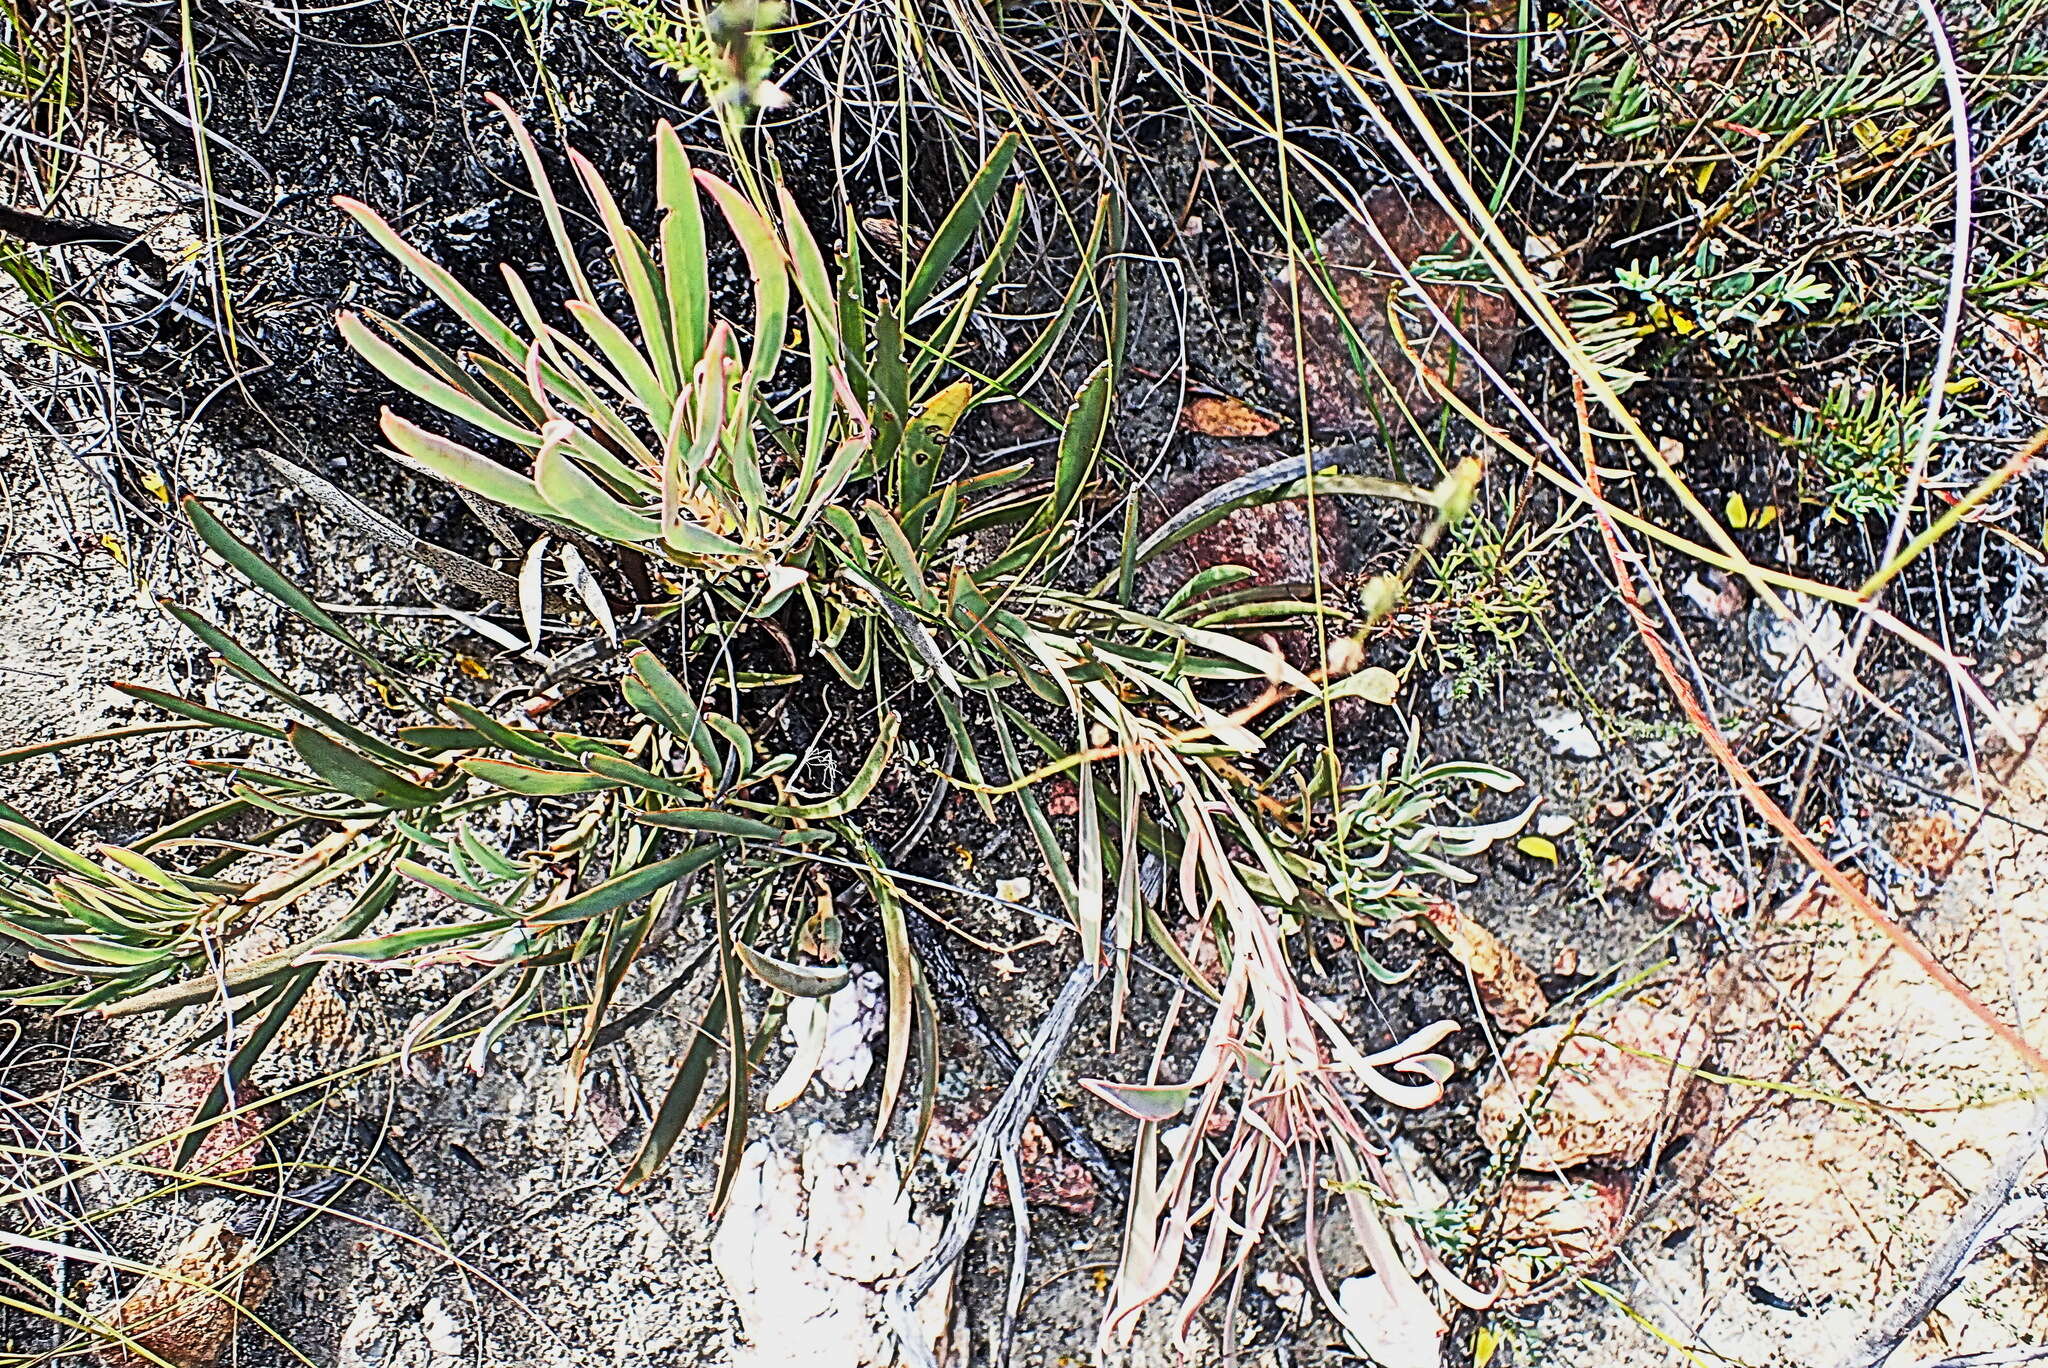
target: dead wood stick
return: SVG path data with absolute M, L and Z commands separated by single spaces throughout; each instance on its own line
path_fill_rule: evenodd
M 1014 1153 L 1049 1073 L 1065 1047 L 1086 997 L 1099 978 L 1094 965 L 1076 964 L 1036 1032 L 1019 1069 L 979 1129 L 941 1234 L 930 1255 L 891 1289 L 885 1300 L 889 1321 L 904 1360 L 916 1368 L 936 1368 L 936 1361 L 916 1319 L 916 1306 L 964 1253 L 979 1218 L 994 1167 L 1005 1154 Z
M 2010 1231 L 2043 1203 L 2039 1197 L 2014 1202 L 2013 1195 L 2021 1177 L 2048 1140 L 2048 1102 L 2041 1103 L 2019 1141 L 1997 1162 L 1981 1191 L 1967 1203 L 1931 1253 L 1911 1286 L 1860 1336 L 1838 1368 L 1879 1368 L 1917 1327 L 1959 1286 L 1973 1259 Z

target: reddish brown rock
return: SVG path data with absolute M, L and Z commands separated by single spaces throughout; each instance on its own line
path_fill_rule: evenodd
M 1538 1028 L 1516 1039 L 1502 1052 L 1501 1067 L 1482 1089 L 1477 1127 L 1481 1141 L 1496 1154 L 1512 1153 L 1522 1169 L 1546 1173 L 1589 1163 L 1626 1167 L 1639 1163 L 1660 1135 L 1670 1138 L 1703 1118 L 1680 1108 L 1693 1072 L 1705 1058 L 1706 1029 L 1690 1015 L 1632 1000 L 1598 1007 L 1577 1024 Z
M 1552 1288 L 1594 1271 L 1610 1259 L 1617 1248 L 1631 1187 L 1625 1177 L 1603 1174 L 1573 1175 L 1565 1179 L 1518 1174 L 1508 1180 L 1498 1200 L 1500 1258 L 1496 1264 L 1503 1282 L 1503 1298 L 1511 1305 L 1540 1299 Z
M 1365 227 L 1348 217 L 1320 238 L 1317 252 L 1350 330 L 1305 270 L 1299 292 L 1302 369 L 1307 383 L 1309 421 L 1317 431 L 1334 435 L 1367 433 L 1385 424 L 1398 429 L 1403 405 L 1420 419 L 1437 411 L 1441 402 L 1408 359 L 1388 324 L 1388 301 L 1398 300 L 1405 334 L 1417 355 L 1464 399 L 1476 398 L 1483 380 L 1473 364 L 1407 290 Z M 1400 262 L 1410 267 L 1426 256 L 1468 257 L 1471 249 L 1439 207 L 1425 199 L 1412 200 L 1389 188 L 1371 192 L 1363 206 Z M 1426 291 L 1495 368 L 1506 364 L 1521 326 L 1517 310 L 1503 295 L 1460 284 L 1425 283 Z M 1286 271 L 1268 285 L 1262 308 L 1265 364 L 1282 412 L 1296 412 L 1295 286 Z M 1352 331 L 1364 354 L 1354 361 Z
M 160 1274 L 141 1283 L 107 1318 L 132 1343 L 100 1351 L 100 1359 L 113 1368 L 141 1368 L 169 1363 L 174 1368 L 212 1368 L 228 1349 L 241 1313 L 255 1310 L 269 1293 L 273 1280 L 268 1268 L 253 1263 L 254 1246 L 218 1221 L 196 1228 L 162 1263 Z
M 1082 1217 L 1094 1214 L 1099 1189 L 1087 1169 L 1058 1150 L 1034 1118 L 1027 1123 L 1017 1151 L 1026 1202 L 1033 1206 L 1057 1208 Z M 952 1161 L 966 1157 L 987 1107 L 987 1100 L 971 1098 L 959 1103 L 942 1103 L 935 1109 L 928 1144 L 931 1151 Z M 1004 1209 L 1009 1203 L 1007 1184 L 1000 1165 L 991 1173 L 987 1202 Z
M 251 1106 L 258 1096 L 244 1081 L 226 1115 L 211 1124 L 184 1172 L 230 1178 L 247 1172 L 262 1161 L 264 1133 L 274 1120 L 267 1106 Z M 147 1163 L 170 1169 L 186 1136 L 179 1134 L 195 1123 L 199 1109 L 222 1077 L 220 1065 L 188 1060 L 167 1066 L 162 1074 L 161 1114 L 171 1137 L 150 1153 Z

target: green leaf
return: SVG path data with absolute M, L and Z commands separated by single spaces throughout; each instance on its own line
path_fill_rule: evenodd
M 594 295 L 566 227 L 564 216 L 536 144 L 522 121 L 509 103 L 496 94 L 487 92 L 485 97 L 506 121 L 526 167 L 560 260 L 577 297 L 592 299 Z
M 476 757 L 457 761 L 457 768 L 498 788 L 526 796 L 543 797 L 579 794 L 617 787 L 616 781 L 594 774 L 547 769 L 495 758 Z
M 692 1036 L 689 1047 L 657 1109 L 656 1115 L 620 1182 L 619 1191 L 629 1191 L 641 1185 L 658 1172 L 686 1126 L 706 1082 L 725 1027 L 725 999 L 716 995 Z
M 451 797 L 459 787 L 459 780 L 432 790 L 388 769 L 312 727 L 294 723 L 288 730 L 287 739 L 300 758 L 320 777 L 342 793 L 376 805 L 399 810 L 436 805 Z
M 1005 134 L 937 230 L 916 268 L 902 298 L 901 316 L 906 319 L 913 317 L 940 284 L 947 270 L 981 226 L 991 204 L 1021 144 L 1021 137 L 1016 131 Z
M 1080 1079 L 1081 1085 L 1121 1111 L 1141 1121 L 1164 1123 L 1173 1121 L 1184 1112 L 1194 1091 L 1191 1085 L 1134 1085 L 1095 1079 Z
M 838 795 L 815 804 L 764 806 L 760 809 L 772 816 L 805 821 L 825 821 L 844 816 L 859 806 L 873 790 L 887 766 L 900 726 L 900 716 L 892 711 L 881 718 L 877 737 L 865 761 L 847 788 Z
M 719 853 L 721 848 L 715 843 L 706 843 L 669 858 L 642 866 L 611 878 L 554 906 L 525 918 L 530 925 L 553 926 L 564 925 L 604 914 L 651 896 L 658 890 L 697 871 Z
M 644 715 L 659 723 L 673 735 L 686 741 L 705 768 L 716 775 L 722 768 L 722 761 L 711 732 L 703 723 L 695 698 L 652 652 L 643 648 L 634 652 L 629 662 L 632 675 L 621 683 L 628 702 Z
M 335 324 L 346 341 L 390 381 L 420 399 L 499 438 L 529 448 L 538 444 L 538 435 L 416 364 L 364 324 L 353 312 L 344 310 L 336 315 Z
M 517 363 L 524 356 L 524 342 L 446 271 L 400 237 L 384 218 L 359 201 L 344 196 L 333 199 L 335 206 L 351 216 L 391 255 L 422 282 L 508 360 Z
M 658 539 L 662 533 L 658 520 L 640 515 L 619 502 L 569 455 L 566 436 L 551 436 L 542 446 L 535 461 L 534 483 L 553 509 L 554 514 L 601 537 L 620 542 L 635 543 Z
M 60 752 L 74 747 L 138 736 L 168 732 L 206 729 L 189 722 L 143 724 L 72 736 L 45 742 L 35 743 L 0 751 L 0 766 L 14 764 L 37 756 Z M 233 725 L 227 722 L 215 722 L 200 719 L 210 725 Z M 267 729 L 272 735 L 282 738 L 282 732 L 274 729 Z M 250 723 L 244 730 L 264 724 Z
M 762 982 L 771 988 L 793 997 L 827 997 L 843 988 L 850 979 L 848 966 L 822 966 L 797 964 L 768 955 L 740 941 L 732 947 L 740 962 Z
M 470 704 L 453 698 L 445 700 L 445 705 L 479 734 L 481 740 L 535 759 L 552 762 L 562 762 L 569 759 L 568 753 L 544 738 L 545 734 L 531 730 L 514 728 L 502 723 Z
M 236 639 L 199 614 L 171 600 L 159 598 L 158 605 L 217 654 L 230 669 L 250 680 L 272 697 L 390 764 L 409 765 L 424 763 L 424 757 L 413 755 L 392 745 L 311 702 L 285 684 L 279 676 Z M 164 696 L 151 699 L 165 707 Z
M 510 915 L 503 905 L 463 883 L 429 867 L 408 859 L 399 859 L 393 867 L 403 876 L 442 893 L 450 898 L 476 908 L 502 916 Z
M 712 808 L 682 808 L 678 809 L 659 809 L 634 814 L 635 820 L 651 826 L 692 831 L 741 839 L 779 841 L 785 833 L 781 828 L 750 818 Z
M 538 518 L 551 519 L 559 516 L 551 503 L 536 489 L 532 480 L 458 443 L 421 428 L 386 408 L 381 413 L 380 430 L 406 462 L 459 488 L 506 507 Z
M 670 337 L 665 296 L 656 279 L 649 254 L 642 240 L 627 226 L 611 192 L 593 165 L 585 158 L 572 150 L 569 156 L 606 228 L 612 247 L 615 270 L 633 304 L 643 341 L 664 398 L 670 401 L 656 419 L 657 427 L 666 428 L 667 409 L 680 389 L 681 371 Z
M 392 674 L 392 670 L 368 650 L 355 635 L 229 529 L 195 496 L 187 496 L 181 504 L 200 538 L 250 582 L 316 628 L 340 643 L 357 659 L 382 674 Z
M 700 204 L 691 166 L 675 130 L 665 119 L 658 124 L 655 135 L 657 198 L 663 214 L 661 229 L 661 264 L 674 349 L 679 361 L 679 381 L 687 378 L 680 369 L 694 364 L 703 352 L 708 333 L 709 305 L 708 264 Z
M 623 785 L 687 801 L 699 800 L 702 794 L 664 775 L 660 775 L 630 761 L 600 753 L 589 753 L 580 757 L 585 769 Z
M 402 958 L 421 950 L 463 939 L 505 931 L 517 924 L 512 918 L 495 918 L 487 920 L 447 926 L 416 928 L 368 938 L 336 941 L 317 945 L 298 957 L 301 965 L 334 960 L 378 963 Z
M 697 183 L 711 194 L 746 255 L 755 286 L 755 315 L 753 348 L 748 369 L 754 383 L 768 383 L 774 375 L 788 332 L 789 298 L 788 263 L 778 238 L 765 216 L 730 185 L 700 169 L 694 173 Z

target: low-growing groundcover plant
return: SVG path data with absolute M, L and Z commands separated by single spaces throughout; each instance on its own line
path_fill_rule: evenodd
M 473 1030 L 472 1064 L 542 1001 L 581 1003 L 567 1067 L 579 1073 L 634 988 L 634 966 L 678 937 L 712 982 L 695 1036 L 621 1182 L 647 1180 L 699 1116 L 723 1133 L 716 1206 L 737 1173 L 756 1081 L 786 1021 L 822 1031 L 823 1014 L 791 1008 L 845 986 L 847 938 L 877 945 L 887 970 L 887 1042 L 876 1129 L 885 1130 L 914 1079 L 920 1145 L 938 1085 L 938 1011 L 909 926 L 922 913 L 882 850 L 922 795 L 967 794 L 990 818 L 1007 809 L 1032 833 L 1081 960 L 1112 980 L 1121 1018 L 1134 954 L 1163 954 L 1214 1012 L 1191 1075 L 1090 1085 L 1141 1122 L 1125 1247 L 1103 1333 L 1121 1338 L 1194 1256 L 1178 1327 L 1246 1273 L 1283 1181 L 1302 1183 L 1312 1221 L 1333 1192 L 1402 1314 L 1440 1323 L 1418 1272 L 1468 1306 L 1484 1303 L 1397 1209 L 1360 1097 L 1415 1109 L 1435 1102 L 1452 1065 L 1434 1051 L 1454 1022 L 1370 1052 L 1297 987 L 1295 956 L 1334 931 L 1381 977 L 1358 932 L 1417 907 L 1416 873 L 1460 877 L 1453 863 L 1519 825 L 1459 826 L 1438 818 L 1454 791 L 1515 789 L 1515 778 L 1485 764 L 1423 766 L 1413 745 L 1362 775 L 1298 720 L 1350 695 L 1385 701 L 1392 679 L 1365 665 L 1364 632 L 1397 604 L 1426 549 L 1472 505 L 1476 465 L 1427 490 L 1299 466 L 1194 504 L 1145 539 L 1130 534 L 1095 584 L 1073 582 L 1117 386 L 1113 344 L 1070 395 L 1049 460 L 974 471 L 949 442 L 967 411 L 1053 384 L 1088 329 L 1114 339 L 1116 205 L 1100 204 L 1071 284 L 998 368 L 970 365 L 969 326 L 999 284 L 1028 202 L 1024 185 L 1003 193 L 1018 141 L 1002 140 L 915 261 L 878 271 L 849 229 L 831 261 L 787 190 L 746 190 L 692 167 L 673 128 L 655 130 L 656 231 L 637 234 L 591 163 L 570 155 L 603 239 L 580 247 L 533 138 L 503 103 L 571 291 L 556 312 L 506 269 L 517 322 L 502 317 L 364 204 L 338 202 L 471 333 L 474 347 L 452 353 L 397 318 L 344 312 L 341 334 L 426 415 L 381 420 L 395 458 L 456 488 L 523 564 L 516 606 L 535 645 L 566 602 L 581 602 L 604 634 L 631 633 L 614 687 L 587 670 L 578 707 L 507 714 L 451 698 L 437 704 L 195 499 L 185 505 L 196 533 L 230 567 L 331 639 L 414 723 L 386 732 L 311 700 L 214 622 L 176 603 L 165 606 L 272 709 L 258 717 L 141 686 L 119 686 L 178 719 L 134 731 L 216 729 L 246 749 L 198 763 L 223 786 L 221 801 L 127 845 L 72 850 L 11 809 L 0 812 L 0 931 L 45 974 L 15 999 L 61 1010 L 133 1014 L 230 999 L 239 1038 L 201 1120 L 221 1115 L 324 963 L 467 964 L 478 972 L 412 1032 L 412 1044 Z M 1248 500 L 1297 497 L 1310 488 L 1400 498 L 1431 513 L 1407 570 L 1368 582 L 1350 606 L 1247 588 L 1238 567 L 1203 568 L 1148 611 L 1133 589 L 1143 564 Z M 286 950 L 220 969 L 240 934 L 335 889 L 350 889 L 341 915 Z M 721 317 L 712 243 L 721 232 L 739 247 L 752 316 Z M 837 724 L 797 745 L 779 714 L 802 691 L 830 699 Z M 1310 669 L 1250 633 L 1306 623 L 1328 644 Z M 1161 1134 L 1184 1118 L 1217 1145 L 1185 1144 L 1162 1164 Z M 1039 792 L 1055 778 L 1073 783 L 1073 814 L 1056 822 Z M 1187 950 L 1213 936 L 1221 969 L 1212 981 Z M 8 763 L 96 737 L 0 755 Z

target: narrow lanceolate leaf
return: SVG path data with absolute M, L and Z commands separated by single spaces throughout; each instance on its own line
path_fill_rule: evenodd
M 620 1181 L 619 1191 L 628 1191 L 644 1183 L 659 1170 L 687 1124 L 708 1077 L 724 1028 L 724 998 L 714 996 L 659 1106 L 640 1147 Z
M 535 487 L 532 480 L 460 444 L 415 425 L 386 408 L 379 421 L 382 433 L 406 462 L 471 493 L 508 508 L 535 517 L 553 519 L 560 515 Z
M 375 963 L 385 962 L 451 942 L 505 931 L 515 924 L 512 918 L 494 918 L 486 920 L 448 926 L 411 929 L 374 937 L 320 944 L 300 955 L 298 963 L 309 964 L 332 960 Z
M 818 346 L 829 360 L 836 362 L 840 351 L 836 303 L 823 253 L 795 201 L 786 188 L 778 185 L 777 196 L 793 275 L 808 318 L 814 346 Z
M 446 706 L 490 743 L 539 760 L 562 763 L 569 759 L 568 753 L 548 740 L 544 733 L 507 726 L 471 705 L 456 699 L 447 699 Z
M 701 798 L 702 794 L 669 777 L 657 774 L 630 761 L 597 752 L 581 756 L 583 766 L 594 773 L 623 785 L 687 801 Z
M 534 483 L 557 516 L 596 535 L 610 540 L 633 543 L 657 539 L 662 532 L 658 520 L 639 515 L 615 498 L 570 455 L 567 440 L 552 436 L 542 447 L 535 460 Z
M 878 1143 L 886 1133 L 906 1075 L 913 1023 L 913 997 L 918 976 L 916 960 L 910 944 L 904 906 L 887 874 L 876 869 L 867 880 L 881 910 L 887 963 L 887 1040 L 884 1071 L 874 1136 Z
M 1053 501 L 1053 519 L 1056 525 L 1071 512 L 1101 450 L 1112 396 L 1112 370 L 1109 362 L 1104 362 L 1083 384 L 1067 414 L 1060 444 Z
M 1020 135 L 1014 132 L 1005 134 L 933 237 L 903 294 L 902 317 L 911 318 L 936 289 L 946 272 L 980 227 L 1021 143 Z
M 229 668 L 251 681 L 278 701 L 328 730 L 389 763 L 403 766 L 424 763 L 424 757 L 408 753 L 317 705 L 285 684 L 283 680 L 240 642 L 199 613 L 168 599 L 159 599 L 160 607 L 216 653 Z
M 476 908 L 501 915 L 508 915 L 508 910 L 498 902 L 459 881 L 429 867 L 407 859 L 399 859 L 395 865 L 397 871 L 407 878 L 436 890 L 455 900 Z
M 335 197 L 334 204 L 355 219 L 389 253 L 402 264 L 508 360 L 518 362 L 524 351 L 523 341 L 447 271 L 406 242 L 378 213 L 350 197 Z
M 741 839 L 779 841 L 785 833 L 781 828 L 750 818 L 712 808 L 656 809 L 634 815 L 636 820 L 645 824 L 672 829 L 686 830 Z
M 79 746 L 156 733 L 204 729 L 196 721 L 190 722 L 150 723 L 61 738 L 0 751 L 0 767 Z M 231 725 L 223 722 L 209 722 L 204 725 Z M 281 731 L 267 729 L 277 736 L 282 737 Z M 264 725 L 251 722 L 251 727 Z
M 555 770 L 487 757 L 459 760 L 457 768 L 496 787 L 525 796 L 542 797 L 571 795 L 618 787 L 617 782 L 592 773 Z
M 850 972 L 846 966 L 822 966 L 797 964 L 768 955 L 740 941 L 733 948 L 740 962 L 758 979 L 771 988 L 794 997 L 826 997 L 840 990 L 849 982 Z
M 661 378 L 654 365 L 617 322 L 596 306 L 579 301 L 572 301 L 565 307 L 627 387 L 633 401 L 644 410 L 653 426 L 660 431 L 666 431 L 673 416 L 675 388 Z
M 709 305 L 708 265 L 698 191 L 689 162 L 674 128 L 664 119 L 655 130 L 657 197 L 663 216 L 661 228 L 661 268 L 674 350 L 682 367 L 692 364 L 703 353 L 708 331 Z
M 694 177 L 718 206 L 744 251 L 754 280 L 756 308 L 753 348 L 749 370 L 757 382 L 766 383 L 771 379 L 781 355 L 788 328 L 789 300 L 788 264 L 777 236 L 764 215 L 731 185 L 699 169 Z
M 628 702 L 652 720 L 657 721 L 675 736 L 686 741 L 705 768 L 716 774 L 721 767 L 721 759 L 711 732 L 704 724 L 695 698 L 653 653 L 643 648 L 632 655 L 630 662 L 632 677 L 624 682 Z
M 864 802 L 877 784 L 889 761 L 900 725 L 899 715 L 892 712 L 882 717 L 878 734 L 867 758 L 846 789 L 834 797 L 815 804 L 772 806 L 763 809 L 773 816 L 804 821 L 826 821 L 847 815 Z
M 626 287 L 641 330 L 642 341 L 664 394 L 671 397 L 679 392 L 681 372 L 670 339 L 666 301 L 657 281 L 646 246 L 625 222 L 613 195 L 596 169 L 584 156 L 571 150 L 570 158 L 591 200 L 598 209 L 612 246 L 616 274 Z M 656 421 L 665 426 L 665 417 Z
M 187 496 L 182 505 L 196 532 L 205 543 L 253 584 L 319 630 L 339 642 L 362 662 L 381 673 L 392 673 L 349 630 L 271 564 L 221 523 L 208 507 L 196 497 Z
M 487 93 L 486 98 L 506 120 L 529 174 L 558 254 L 576 295 L 587 300 L 594 296 L 566 228 L 565 220 L 537 146 L 523 122 L 509 104 L 495 93 Z
M 506 441 L 529 448 L 537 444 L 537 437 L 531 430 L 450 385 L 403 354 L 366 325 L 350 310 L 337 313 L 335 323 L 346 341 L 390 381 L 433 406 Z
M 406 809 L 436 805 L 454 794 L 458 783 L 431 789 L 394 772 L 310 726 L 293 723 L 286 736 L 296 753 L 314 772 L 340 792 L 363 801 L 394 809 Z
M 544 926 L 568 924 L 604 914 L 651 896 L 658 890 L 695 872 L 709 862 L 720 850 L 716 843 L 706 843 L 675 856 L 619 874 L 563 902 L 525 918 L 530 924 Z
M 1081 1085 L 1125 1113 L 1141 1121 L 1164 1123 L 1172 1121 L 1183 1113 L 1194 1091 L 1191 1085 L 1134 1085 L 1094 1079 L 1081 1079 Z

